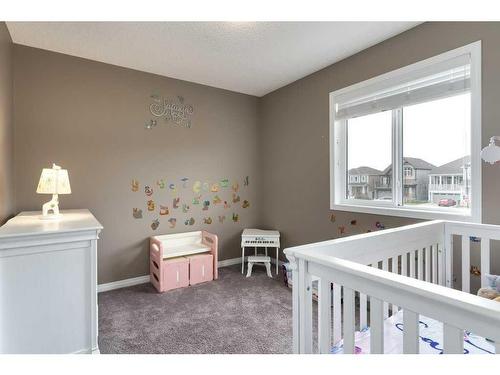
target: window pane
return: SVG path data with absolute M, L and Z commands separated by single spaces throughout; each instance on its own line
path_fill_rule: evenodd
M 347 165 L 348 169 L 346 193 L 347 198 L 354 199 L 375 200 L 392 201 L 392 172 L 390 166 L 392 158 L 392 113 L 388 111 L 350 119 L 347 122 Z
M 470 202 L 470 93 L 460 95 L 403 108 L 403 177 L 404 181 L 403 200 L 405 205 L 428 207 L 447 207 L 451 210 L 461 210 L 468 211 Z M 407 168 L 413 170 L 413 174 L 406 174 Z

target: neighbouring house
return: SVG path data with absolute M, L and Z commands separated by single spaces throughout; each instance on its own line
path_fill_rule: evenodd
M 382 171 L 369 167 L 365 166 L 361 166 L 361 167 L 350 169 L 348 173 L 348 192 L 349 198 L 358 199 L 374 199 L 375 186 L 379 179 Z
M 432 169 L 428 176 L 429 180 L 428 182 L 429 186 L 428 198 L 430 202 L 437 203 L 442 199 L 452 199 L 456 201 L 459 206 L 468 206 L 471 187 L 471 179 L 470 156 L 465 156 L 438 167 Z
M 403 195 L 405 202 L 426 201 L 428 197 L 428 176 L 430 172 L 436 166 L 419 158 L 405 157 L 403 159 L 403 182 L 404 186 Z M 375 199 L 387 199 L 392 197 L 392 163 L 383 171 L 379 177 L 378 183 L 375 186 Z

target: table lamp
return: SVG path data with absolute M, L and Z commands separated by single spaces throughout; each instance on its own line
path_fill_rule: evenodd
M 42 219 L 56 219 L 62 216 L 59 212 L 59 207 L 58 194 L 70 194 L 71 190 L 68 175 L 68 171 L 55 164 L 53 164 L 52 168 L 44 168 L 42 171 L 37 189 L 37 194 L 52 194 L 52 199 L 44 204 L 42 207 Z

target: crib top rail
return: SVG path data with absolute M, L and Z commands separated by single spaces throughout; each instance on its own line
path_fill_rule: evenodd
M 294 256 L 304 259 L 307 263 L 307 272 L 341 285 L 347 285 L 352 289 L 381 300 L 388 301 L 409 310 L 496 341 L 500 341 L 500 303 L 482 298 L 457 290 L 373 268 L 365 265 L 323 254 L 309 253 L 295 253 Z
M 315 253 L 334 256 L 338 258 L 345 259 L 360 263 L 367 264 L 386 258 L 398 255 L 404 252 L 426 247 L 432 244 L 443 243 L 445 231 L 445 222 L 440 220 L 436 220 L 373 232 L 367 233 L 288 248 L 283 251 L 286 255 Z

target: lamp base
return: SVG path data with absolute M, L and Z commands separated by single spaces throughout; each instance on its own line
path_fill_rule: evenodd
M 52 199 L 44 204 L 43 203 L 42 210 L 42 214 L 41 219 L 46 220 L 53 220 L 58 219 L 62 216 L 59 212 L 59 207 L 58 194 L 52 194 Z

